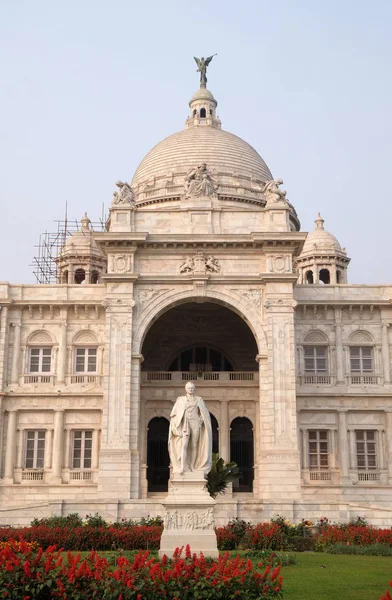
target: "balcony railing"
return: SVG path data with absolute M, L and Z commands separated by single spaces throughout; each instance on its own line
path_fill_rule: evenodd
M 361 374 L 355 375 L 357 374 L 350 374 L 347 379 L 349 384 L 354 385 L 377 385 L 382 383 L 382 378 L 379 376 L 371 374 L 365 375 Z
M 33 482 L 40 481 L 44 481 L 44 471 L 41 469 L 23 469 L 21 475 L 21 481 L 35 481 Z
M 300 385 L 333 385 L 336 379 L 332 376 L 327 374 L 306 374 L 301 376 L 300 377 Z
M 23 384 L 39 384 L 54 385 L 55 383 L 55 379 L 54 375 L 30 374 L 22 376 L 22 380 Z
M 213 383 L 217 382 L 222 383 L 228 382 L 249 383 L 255 383 L 259 381 L 259 372 L 234 371 L 226 372 L 222 371 L 214 372 L 215 371 L 198 372 L 188 371 L 190 372 L 180 371 L 171 372 L 163 371 L 142 371 L 142 383 L 180 383 L 188 381 L 206 382 Z
M 75 374 L 73 375 L 68 375 L 66 379 L 66 383 L 69 384 L 90 384 L 92 383 L 100 385 L 101 383 L 101 375 L 93 374 Z
M 326 484 L 335 485 L 339 483 L 340 473 L 338 470 L 328 469 L 303 469 L 302 473 L 304 483 L 311 485 L 319 485 Z

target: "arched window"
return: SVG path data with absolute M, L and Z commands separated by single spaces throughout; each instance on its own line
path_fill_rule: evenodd
M 376 378 L 373 377 L 375 372 L 374 355 L 374 340 L 372 335 L 365 331 L 361 330 L 352 333 L 349 339 L 350 365 L 351 383 L 376 383 Z
M 319 273 L 319 282 L 325 284 L 330 284 L 330 272 L 329 270 L 324 268 L 325 269 L 321 269 Z
M 168 488 L 168 483 L 170 472 L 170 460 L 168 450 L 169 422 L 166 418 L 160 417 L 156 417 L 151 419 L 148 425 L 147 442 L 147 470 L 148 492 L 167 492 Z
M 230 460 L 235 462 L 238 465 L 241 475 L 237 483 L 233 483 L 233 492 L 253 492 L 254 468 L 254 454 L 253 427 L 251 421 L 245 417 L 237 417 L 231 422 L 230 439 Z
M 74 373 L 81 376 L 86 375 L 92 375 L 98 373 L 99 366 L 98 363 L 98 342 L 96 336 L 92 331 L 86 330 L 82 330 L 75 335 L 73 340 L 74 350 Z
M 217 419 L 216 420 L 215 416 L 210 413 L 211 422 L 212 428 L 212 452 L 215 453 L 219 453 L 219 431 Z
M 197 111 L 195 108 L 193 111 L 193 117 L 196 117 L 197 115 Z
M 95 270 L 91 272 L 91 276 L 90 278 L 91 280 L 91 284 L 97 284 L 99 280 L 99 275 L 98 271 Z
M 303 351 L 304 365 L 304 383 L 330 383 L 326 377 L 329 373 L 328 358 L 328 338 L 324 332 L 318 330 L 314 330 L 307 333 L 304 339 Z
M 53 341 L 49 333 L 45 331 L 36 331 L 31 334 L 27 340 L 28 352 L 28 373 L 40 375 L 43 374 L 49 375 L 52 371 L 52 353 Z
M 205 108 L 201 108 L 200 113 L 200 118 L 206 118 L 206 110 Z
M 86 276 L 85 271 L 84 269 L 80 268 L 78 269 L 76 269 L 74 275 L 74 283 L 76 284 L 80 284 L 85 283 Z
M 312 284 L 314 283 L 313 272 L 312 270 L 308 270 L 305 274 L 306 285 L 307 284 Z
M 209 346 L 193 346 L 180 352 L 171 362 L 167 371 L 209 372 L 224 371 L 234 371 L 233 366 L 230 360 L 220 351 Z

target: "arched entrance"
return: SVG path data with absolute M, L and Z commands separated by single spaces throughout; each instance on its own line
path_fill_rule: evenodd
M 169 422 L 166 418 L 160 417 L 156 417 L 151 419 L 148 425 L 147 444 L 147 472 L 148 492 L 164 492 L 168 490 L 169 470 L 168 438 L 169 430 Z
M 238 483 L 233 484 L 233 492 L 253 492 L 254 468 L 254 450 L 253 427 L 251 421 L 245 417 L 237 417 L 231 422 L 230 441 L 230 460 L 235 462 L 238 466 L 241 473 Z
M 142 406 L 141 431 L 145 430 L 148 420 L 154 414 L 162 414 L 161 421 L 152 418 L 148 426 L 146 461 L 147 467 L 147 493 L 166 492 L 169 475 L 169 461 L 167 450 L 169 416 L 176 398 L 185 393 L 184 387 L 187 381 L 194 381 L 196 388 L 196 394 L 202 397 L 210 411 L 213 436 L 213 452 L 219 454 L 219 448 L 226 461 L 230 454 L 230 425 L 229 414 L 233 416 L 233 410 L 243 414 L 244 409 L 251 418 L 256 418 L 256 408 L 259 401 L 259 373 L 257 360 L 258 348 L 254 335 L 247 321 L 236 312 L 215 302 L 196 303 L 192 301 L 169 308 L 154 321 L 148 330 L 141 349 L 142 354 L 140 400 Z M 234 423 L 234 444 L 244 475 L 239 486 L 239 491 L 252 491 L 253 473 L 253 432 L 250 426 L 251 452 L 246 444 L 250 437 L 236 438 L 236 427 Z M 142 420 L 146 414 L 146 423 Z

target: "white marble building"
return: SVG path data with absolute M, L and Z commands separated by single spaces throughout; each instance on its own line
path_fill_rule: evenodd
M 141 162 L 130 184 L 117 183 L 106 232 L 93 233 L 86 215 L 79 232 L 68 238 L 57 259 L 58 283 L 51 285 L 0 285 L 0 467 L 0 525 L 28 523 L 33 516 L 97 512 L 111 519 L 162 514 L 161 502 L 167 492 L 169 472 L 167 438 L 169 412 L 186 381 L 193 379 L 212 416 L 215 449 L 225 458 L 237 461 L 244 475 L 216 505 L 217 522 L 236 516 L 261 522 L 280 512 L 295 521 L 305 517 L 344 519 L 361 514 L 376 524 L 390 524 L 392 489 L 392 393 L 390 356 L 392 311 L 392 286 L 350 285 L 346 276 L 349 259 L 337 240 L 325 230 L 319 215 L 314 233 L 301 233 L 297 214 L 258 153 L 243 140 L 221 129 L 213 95 L 203 85 L 192 98 L 185 129 L 157 144 Z

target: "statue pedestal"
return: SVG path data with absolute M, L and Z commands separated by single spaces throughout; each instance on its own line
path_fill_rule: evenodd
M 203 472 L 187 472 L 183 474 L 174 474 L 169 483 L 169 494 L 162 503 L 165 509 L 164 524 L 159 553 L 160 558 L 165 554 L 169 557 L 173 556 L 175 549 L 189 544 L 192 553 L 203 553 L 203 555 L 215 558 L 219 555 L 217 547 L 216 535 L 214 529 L 214 511 L 215 501 L 210 496 L 205 488 L 205 481 Z

